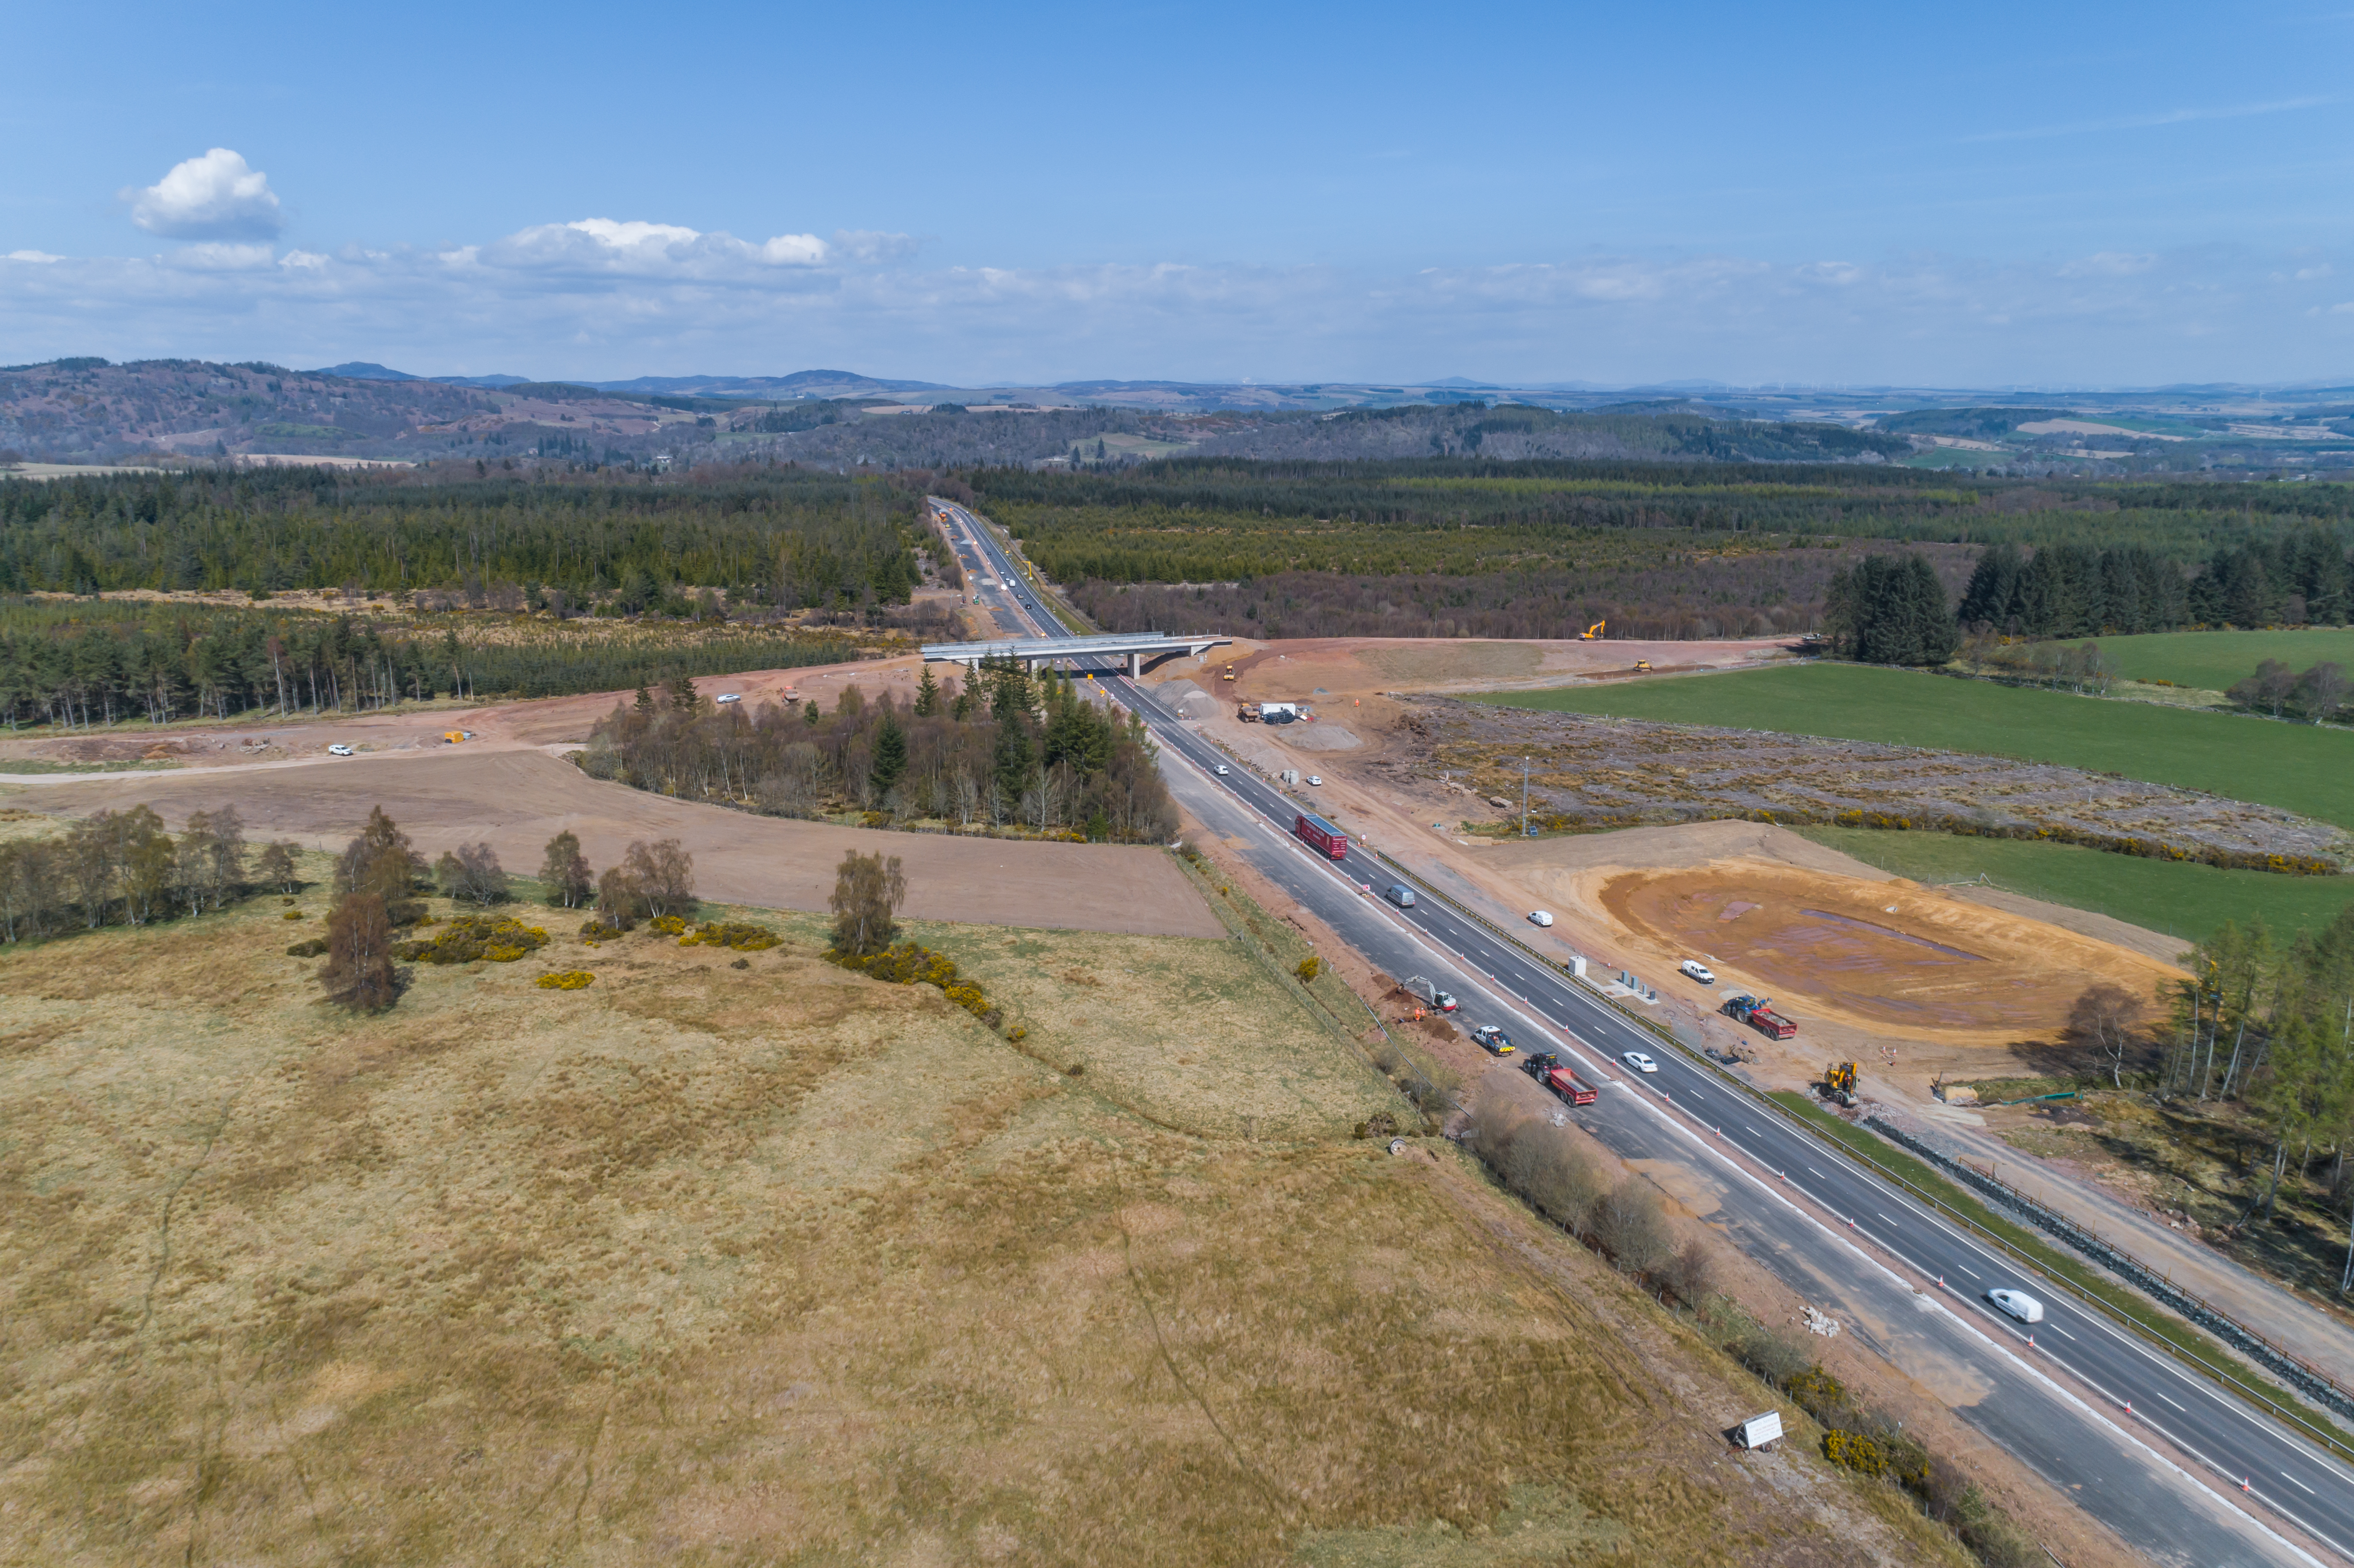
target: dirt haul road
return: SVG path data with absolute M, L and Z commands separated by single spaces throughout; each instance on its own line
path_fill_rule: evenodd
M 12 799 L 25 808 L 74 816 L 147 803 L 176 829 L 191 810 L 236 805 L 251 839 L 290 837 L 316 849 L 340 849 L 380 804 L 430 858 L 462 842 L 489 842 L 509 871 L 535 873 L 549 838 L 569 828 L 594 866 L 618 862 L 630 841 L 676 837 L 695 857 L 698 893 L 716 901 L 823 911 L 846 850 L 901 856 L 908 882 L 907 916 L 971 923 L 1212 938 L 1225 929 L 1161 850 L 1142 846 L 1033 842 L 871 831 L 757 816 L 680 800 L 590 779 L 557 757 L 529 748 L 472 750 L 461 747 L 243 769 L 210 768 L 102 779 L 59 779 L 22 787 Z

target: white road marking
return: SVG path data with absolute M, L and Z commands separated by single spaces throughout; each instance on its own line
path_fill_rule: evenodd
M 2052 1325 L 2054 1331 L 2058 1332 L 2070 1339 L 2073 1341 L 2077 1337 L 2060 1327 L 2056 1322 Z
M 1893 1226 L 1897 1225 L 1898 1222 L 1882 1213 L 1875 1211 L 1882 1220 Z
M 1820 1179 L 1828 1179 L 1822 1177 L 1822 1173 L 1811 1167 L 1807 1167 L 1810 1173 Z
M 1965 1266 L 1956 1265 L 1960 1271 L 1968 1275 L 1974 1280 L 1982 1280 L 1982 1277 L 1977 1275 L 1974 1271 L 1970 1270 Z
M 2187 1408 L 2160 1393 L 2157 1396 L 2180 1411 L 2188 1414 Z
M 1744 1129 L 1753 1137 L 1761 1137 L 1755 1128 L 1744 1124 Z
M 2317 1497 L 2317 1492 L 2287 1472 L 2281 1472 L 2282 1476 L 2306 1491 L 2310 1495 Z

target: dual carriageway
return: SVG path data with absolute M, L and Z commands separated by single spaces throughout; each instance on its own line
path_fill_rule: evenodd
M 1553 1050 L 1603 1092 L 1575 1118 L 1622 1158 L 1682 1168 L 1729 1236 L 1810 1301 L 1823 1303 L 1978 1430 L 2042 1475 L 2152 1561 L 2190 1564 L 2354 1562 L 2354 1468 L 2190 1371 L 1828 1145 L 1697 1058 L 1671 1048 L 1548 961 L 1442 898 L 1425 896 L 1404 910 L 1374 897 L 1355 859 L 1339 863 L 1311 852 L 1290 832 L 1299 804 L 1221 752 L 1118 667 L 1099 656 L 1070 659 L 1151 729 L 1172 792 L 1190 813 L 1382 970 L 1431 975 L 1460 1000 L 1468 1017 L 1501 1025 L 1523 1050 Z M 982 601 L 1025 620 L 1039 641 L 1076 641 L 989 530 L 960 505 L 933 501 L 1002 587 Z M 2045 1303 L 2045 1319 L 2030 1329 L 1997 1312 L 1983 1293 L 1999 1286 L 2023 1288 Z M 1634 1075 L 1618 1065 L 1628 1050 L 1655 1057 L 1657 1073 Z

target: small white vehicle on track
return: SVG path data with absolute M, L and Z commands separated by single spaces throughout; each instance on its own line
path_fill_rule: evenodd
M 1539 927 L 1549 928 L 1553 925 L 1553 916 L 1550 912 L 1542 909 L 1530 912 L 1527 916 L 1529 921 Z
M 1685 959 L 1680 966 L 1680 972 L 1703 985 L 1713 985 L 1714 977 L 1712 970 L 1695 959 Z
M 350 744 L 341 743 L 330 744 L 327 749 L 330 755 L 340 757 L 349 757 L 355 755 L 354 747 Z
M 1620 1059 L 1627 1066 L 1639 1073 L 1649 1074 L 1659 1071 L 1657 1061 L 1646 1054 L 1638 1051 L 1623 1052 Z

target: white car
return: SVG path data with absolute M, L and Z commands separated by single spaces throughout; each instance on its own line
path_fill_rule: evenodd
M 1530 912 L 1527 917 L 1531 923 L 1540 927 L 1548 928 L 1553 925 L 1553 916 L 1549 912 L 1541 909 Z
M 1986 1293 L 1986 1298 L 2003 1312 L 2024 1323 L 2032 1324 L 2043 1320 L 2043 1307 L 2039 1300 L 2020 1291 L 2008 1288 L 1993 1288 Z
M 1228 766 L 1224 764 L 1216 764 L 1214 768 L 1216 775 L 1222 777 L 1228 776 L 1230 771 Z
M 715 699 L 716 704 L 722 705 L 737 704 L 741 702 L 741 694 L 734 693 L 719 694 Z
M 1306 780 L 1310 787 L 1321 787 L 1323 782 L 1320 776 L 1310 774 Z
M 1621 1060 L 1628 1067 L 1639 1073 L 1650 1074 L 1658 1072 L 1658 1064 L 1652 1057 L 1639 1051 L 1628 1051 L 1622 1054 Z
M 1697 960 L 1686 959 L 1680 966 L 1681 972 L 1703 985 L 1712 985 L 1714 978 L 1712 971 Z
M 340 757 L 350 757 L 355 753 L 352 745 L 342 743 L 330 744 L 327 749 L 330 755 Z

